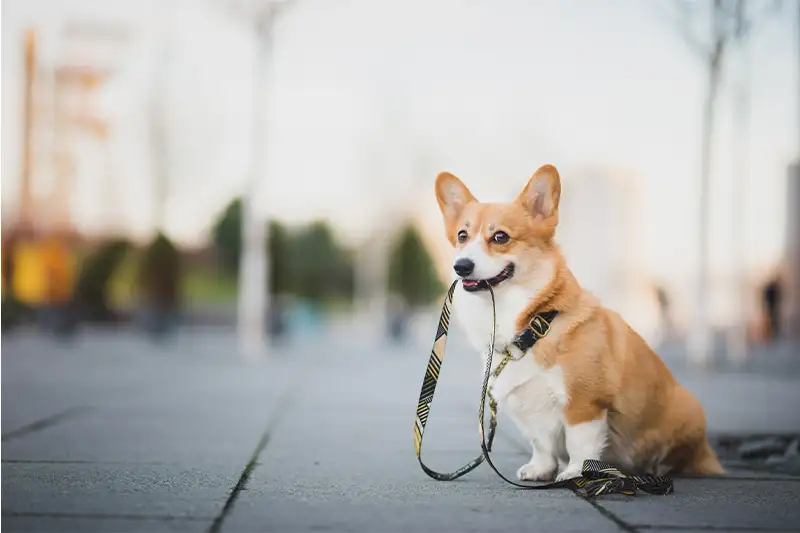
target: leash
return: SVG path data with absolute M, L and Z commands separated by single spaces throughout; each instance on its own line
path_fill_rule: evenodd
M 504 476 L 492 461 L 490 456 L 497 426 L 497 403 L 491 393 L 489 382 L 491 377 L 497 378 L 509 362 L 521 359 L 534 344 L 549 333 L 551 323 L 557 312 L 541 313 L 533 316 L 529 322 L 529 327 L 519 334 L 515 343 L 522 353 L 517 359 L 506 349 L 498 366 L 492 371 L 496 325 L 496 305 L 494 293 L 490 285 L 486 285 L 492 300 L 493 313 L 489 352 L 487 356 L 478 412 L 478 423 L 482 454 L 455 471 L 448 473 L 437 472 L 424 464 L 421 453 L 424 433 L 445 355 L 454 291 L 458 283 L 458 279 L 450 286 L 444 301 L 434 342 L 421 389 L 414 428 L 414 438 L 415 452 L 422 470 L 431 478 L 442 481 L 455 480 L 470 472 L 486 461 L 499 477 L 515 487 L 528 490 L 543 490 L 561 488 L 568 488 L 585 497 L 592 497 L 614 493 L 633 495 L 639 490 L 652 494 L 665 495 L 674 492 L 672 478 L 659 476 L 628 476 L 612 465 L 596 460 L 585 460 L 580 477 L 550 483 L 530 485 L 517 482 Z M 490 419 L 488 437 L 485 429 L 485 406 L 488 397 Z

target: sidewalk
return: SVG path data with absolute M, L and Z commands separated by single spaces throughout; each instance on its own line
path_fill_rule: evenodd
M 733 360 L 728 357 L 723 346 L 719 345 L 713 350 L 709 359 L 709 367 L 714 373 L 735 374 L 753 374 L 800 379 L 800 342 L 787 339 L 781 339 L 767 345 L 752 345 L 748 347 L 748 351 L 744 360 L 740 361 Z M 672 369 L 676 371 L 689 369 L 689 363 L 682 343 L 675 341 L 658 346 L 656 350 Z
M 390 346 L 377 350 L 341 331 L 334 338 L 310 339 L 275 352 L 269 360 L 249 363 L 236 358 L 233 337 L 218 330 L 186 330 L 169 346 L 155 347 L 130 333 L 101 332 L 79 336 L 72 345 L 60 347 L 49 340 L 22 333 L 3 339 L 2 396 L 2 531 L 355 531 L 359 532 L 580 531 L 796 531 L 800 518 L 800 477 L 733 468 L 731 478 L 718 480 L 675 480 L 676 493 L 669 496 L 606 497 L 592 504 L 566 491 L 519 491 L 505 485 L 485 466 L 454 483 L 435 482 L 422 473 L 413 454 L 412 421 L 430 345 Z M 800 378 L 719 374 L 703 375 L 680 375 L 705 403 L 713 433 L 800 432 Z M 456 468 L 479 452 L 475 419 L 480 363 L 454 333 L 426 435 L 424 457 L 431 467 L 442 470 Z M 511 475 L 530 453 L 509 420 L 503 418 L 495 456 L 499 466 Z

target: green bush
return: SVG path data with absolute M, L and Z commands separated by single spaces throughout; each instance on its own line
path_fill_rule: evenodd
M 109 281 L 126 256 L 130 249 L 130 244 L 127 240 L 118 239 L 102 245 L 83 260 L 76 284 L 74 295 L 74 301 L 88 320 L 111 320 L 115 315 L 108 302 Z
M 140 259 L 138 273 L 138 283 L 143 302 L 147 305 L 167 309 L 175 309 L 179 306 L 181 278 L 181 263 L 180 252 L 170 240 L 160 232 L 145 249 Z
M 389 291 L 404 299 L 409 306 L 415 307 L 430 304 L 444 289 L 435 269 L 433 262 L 417 230 L 412 224 L 408 224 L 399 234 L 390 253 L 389 284 Z
M 217 217 L 212 229 L 212 239 L 218 254 L 222 270 L 227 274 L 238 275 L 239 264 L 242 246 L 242 198 L 236 198 L 229 203 L 221 214 Z
M 337 243 L 328 222 L 318 221 L 294 231 L 289 231 L 280 223 L 273 221 L 268 224 L 268 244 L 270 263 L 270 286 L 273 295 L 290 294 L 311 300 L 324 300 L 342 298 L 352 299 L 354 290 L 354 269 L 351 254 Z M 242 249 L 242 202 L 239 197 L 229 203 L 213 224 L 212 239 L 218 255 L 222 272 L 237 277 Z
M 289 285 L 293 294 L 311 300 L 327 300 L 339 298 L 352 299 L 354 286 L 353 261 L 351 254 L 339 246 L 329 225 L 322 221 L 317 221 L 298 231 L 291 239 L 288 269 L 290 274 Z

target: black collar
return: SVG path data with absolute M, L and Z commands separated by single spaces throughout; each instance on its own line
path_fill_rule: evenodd
M 523 353 L 530 349 L 537 341 L 545 336 L 549 333 L 552 322 L 558 313 L 557 309 L 533 315 L 529 321 L 528 326 L 516 334 L 512 343 L 515 346 Z

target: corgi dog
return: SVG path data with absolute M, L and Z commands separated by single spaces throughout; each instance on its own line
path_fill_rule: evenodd
M 454 277 L 462 279 L 455 293 L 454 310 L 471 343 L 487 357 L 492 324 L 492 299 L 485 285 L 492 285 L 496 300 L 495 367 L 506 349 L 516 356 L 490 385 L 501 411 L 506 412 L 533 447 L 532 459 L 517 470 L 519 480 L 556 481 L 580 477 L 584 460 L 603 460 L 630 474 L 707 476 L 725 473 L 707 439 L 705 412 L 696 397 L 678 383 L 661 359 L 618 313 L 603 307 L 596 297 L 582 289 L 566 264 L 554 237 L 559 218 L 560 176 L 554 165 L 541 166 L 513 202 L 505 204 L 480 203 L 457 177 L 444 171 L 436 177 L 435 190 L 448 239 L 455 248 Z M 536 314 L 555 313 L 548 334 L 523 352 L 514 342 Z

